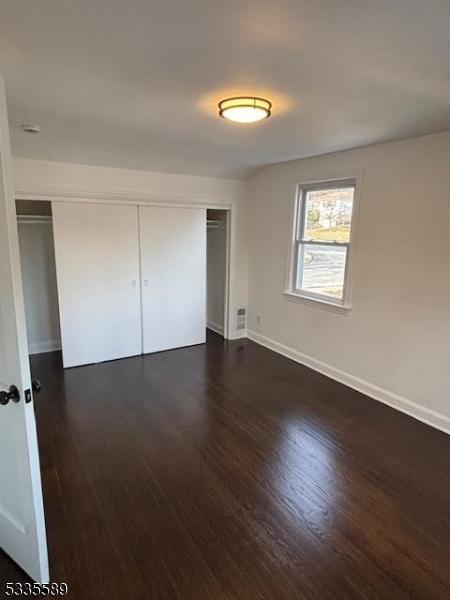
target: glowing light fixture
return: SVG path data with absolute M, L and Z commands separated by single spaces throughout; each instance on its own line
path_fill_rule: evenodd
M 272 103 L 265 99 L 254 97 L 232 97 L 224 100 L 218 103 L 219 111 L 219 115 L 224 118 L 237 122 L 244 123 L 249 123 L 259 121 L 268 118 L 271 114 Z

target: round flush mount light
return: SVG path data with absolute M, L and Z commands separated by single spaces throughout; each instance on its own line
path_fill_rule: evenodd
M 229 120 L 241 123 L 250 123 L 262 120 L 268 118 L 271 114 L 272 103 L 266 99 L 255 97 L 246 97 L 234 97 L 223 100 L 218 104 L 220 116 Z
M 21 129 L 24 133 L 31 134 L 38 134 L 42 131 L 39 125 L 24 124 L 21 125 Z

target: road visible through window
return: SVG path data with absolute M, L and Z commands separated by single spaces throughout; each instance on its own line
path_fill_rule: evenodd
M 296 240 L 296 263 L 297 267 L 293 284 L 295 290 L 342 301 L 344 297 L 346 266 L 350 245 L 353 207 L 354 185 L 332 186 L 326 187 L 325 183 L 320 189 L 315 186 L 310 189 L 306 188 L 301 190 L 297 215 Z
M 343 292 L 343 284 L 345 271 L 346 249 L 341 247 L 335 247 L 326 246 L 322 247 L 305 244 L 304 256 L 303 279 L 303 289 L 307 290 L 320 294 L 329 295 L 338 298 L 342 298 Z

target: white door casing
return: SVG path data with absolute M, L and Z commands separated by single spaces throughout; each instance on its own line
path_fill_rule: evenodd
M 25 391 L 31 388 L 25 318 L 15 205 L 13 177 L 4 82 L 0 77 L 0 295 L 0 391 L 7 391 L 10 385 L 17 386 L 20 397 L 19 402 L 10 401 L 4 405 L 0 405 L 0 546 L 9 555 L 37 582 L 44 583 L 49 582 L 49 571 L 37 436 L 33 401 L 25 403 Z

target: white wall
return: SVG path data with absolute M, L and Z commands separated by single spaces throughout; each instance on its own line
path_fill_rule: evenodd
M 220 223 L 219 227 L 207 228 L 207 326 L 218 333 L 223 334 L 224 322 L 225 296 L 226 258 L 226 213 L 223 211 L 208 211 L 208 219 L 213 219 Z
M 249 182 L 214 178 L 109 168 L 15 158 L 14 163 L 14 172 L 17 198 L 39 198 L 47 200 L 57 197 L 96 199 L 114 198 L 124 202 L 135 202 L 139 197 L 142 202 L 152 202 L 213 207 L 230 206 L 232 210 L 231 224 L 230 273 L 230 338 L 245 336 L 245 332 L 236 330 L 236 320 L 234 316 L 238 307 L 247 307 L 248 294 L 247 204 L 249 189 Z
M 61 348 L 54 250 L 52 227 L 51 221 L 43 222 L 19 223 L 18 228 L 26 318 L 28 346 L 30 354 L 55 350 Z
M 300 160 L 266 168 L 252 181 L 249 316 L 250 337 L 438 427 L 450 432 L 450 132 Z M 338 314 L 308 302 L 300 303 L 289 301 L 283 296 L 293 183 L 356 175 L 362 171 L 361 199 L 355 256 L 352 310 L 348 315 Z
M 129 190 L 145 199 L 210 206 L 232 205 L 230 306 L 233 316 L 238 306 L 247 306 L 248 278 L 248 239 L 250 243 L 250 280 L 249 300 L 250 336 L 423 420 L 450 431 L 450 386 L 448 372 L 450 361 L 450 268 L 450 133 L 443 133 L 286 163 L 263 169 L 249 185 L 245 182 L 19 159 L 14 160 L 16 188 L 20 197 L 41 193 L 46 200 L 53 194 L 89 196 L 92 192 L 126 198 Z M 354 273 L 353 310 L 346 316 L 307 304 L 293 303 L 283 297 L 293 182 L 352 176 L 363 171 L 361 201 Z M 239 336 L 232 317 L 231 336 Z M 247 219 L 251 210 L 251 227 Z M 249 187 L 251 199 L 248 207 Z

